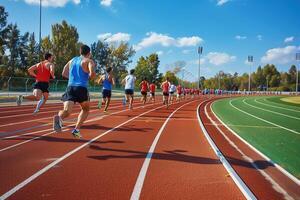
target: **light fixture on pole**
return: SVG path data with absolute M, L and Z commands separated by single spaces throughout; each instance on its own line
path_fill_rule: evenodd
M 200 67 L 201 59 L 201 55 L 203 51 L 203 47 L 201 46 L 198 47 L 199 61 L 198 76 L 198 89 L 200 89 L 201 80 L 200 79 Z
M 248 63 L 252 63 L 250 64 L 249 75 L 248 90 L 249 94 L 251 90 L 251 66 L 253 63 L 253 56 L 248 56 Z
M 300 64 L 297 64 L 296 69 L 296 93 L 298 96 L 298 86 L 299 80 L 298 77 L 299 79 L 298 75 L 299 73 L 298 66 Z M 299 52 L 297 53 L 296 54 L 296 61 L 298 61 L 299 63 L 300 59 L 300 52 Z

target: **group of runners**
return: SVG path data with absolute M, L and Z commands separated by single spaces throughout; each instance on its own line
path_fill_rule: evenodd
M 90 47 L 86 45 L 82 45 L 80 48 L 80 55 L 70 60 L 63 68 L 62 76 L 68 79 L 68 84 L 66 90 L 61 99 L 63 102 L 63 110 L 60 110 L 53 118 L 53 129 L 57 132 L 61 132 L 63 125 L 63 120 L 71 114 L 75 104 L 79 103 L 81 110 L 78 116 L 77 122 L 71 133 L 74 137 L 81 138 L 80 128 L 88 116 L 90 108 L 90 99 L 88 89 L 88 81 L 96 79 L 95 64 L 91 57 L 91 52 Z M 55 79 L 55 68 L 53 62 L 54 56 L 50 53 L 46 53 L 44 57 L 44 61 L 38 63 L 32 66 L 28 69 L 28 73 L 37 79 L 33 87 L 33 94 L 28 96 L 19 95 L 17 98 L 17 105 L 21 105 L 24 99 L 31 101 L 38 101 L 38 102 L 33 114 L 37 114 L 41 108 L 47 102 L 49 95 L 49 83 L 51 78 Z M 179 101 L 188 94 L 192 95 L 197 94 L 196 90 L 184 88 L 179 84 L 177 87 L 167 77 L 165 81 L 160 84 L 163 95 L 163 103 L 168 108 L 170 104 L 174 101 L 175 93 L 177 93 L 176 101 Z M 105 73 L 101 76 L 97 82 L 102 85 L 102 98 L 97 107 L 100 108 L 104 105 L 104 112 L 107 112 L 111 100 L 112 92 L 112 88 L 115 83 L 112 67 L 107 67 Z M 128 74 L 121 82 L 124 86 L 125 92 L 125 96 L 123 101 L 124 105 L 128 104 L 129 108 L 133 110 L 134 90 L 136 79 L 134 74 L 135 70 L 131 69 Z M 157 87 L 155 82 L 149 83 L 144 77 L 139 85 L 142 97 L 141 100 L 144 106 L 148 102 L 155 103 L 155 95 Z M 149 92 L 150 96 L 147 102 Z

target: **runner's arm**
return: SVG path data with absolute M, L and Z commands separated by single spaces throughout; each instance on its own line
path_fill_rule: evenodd
M 30 75 L 34 77 L 36 77 L 35 70 L 37 69 L 37 65 L 34 65 L 32 66 L 28 69 L 29 76 Z
M 51 63 L 49 67 L 50 67 L 50 73 L 53 79 L 55 79 L 55 73 L 54 68 L 54 64 Z
M 63 77 L 68 79 L 69 77 L 69 70 L 70 62 L 72 61 L 70 61 L 64 66 L 62 74 Z
M 90 80 L 93 80 L 96 76 L 95 68 L 95 64 L 93 60 L 90 60 L 88 63 L 89 76 Z

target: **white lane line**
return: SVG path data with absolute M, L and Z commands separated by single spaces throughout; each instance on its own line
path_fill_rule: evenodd
M 101 134 L 97 136 L 85 143 L 76 148 L 64 155 L 59 158 L 53 162 L 49 164 L 37 172 L 20 183 L 14 187 L 12 188 L 1 196 L 0 197 L 1 200 L 7 199 L 9 197 L 15 193 L 19 190 L 27 185 L 38 177 L 43 174 L 56 165 L 64 160 L 77 152 L 93 142 L 102 137 L 124 125 L 144 115 L 161 108 L 166 106 L 161 106 L 156 108 L 155 108 L 145 112 L 128 120 Z
M 218 148 L 206 130 L 200 118 L 200 106 L 205 102 L 203 102 L 199 104 L 197 108 L 197 115 L 199 124 L 202 131 L 207 140 L 212 148 L 216 155 L 219 159 L 228 173 L 229 173 L 231 177 L 235 183 L 247 200 L 256 200 L 256 197 L 239 176 L 232 167 Z
M 263 103 L 259 101 L 257 100 L 259 99 L 255 99 L 255 103 L 256 102 L 263 105 L 276 108 L 280 109 L 285 110 L 296 112 L 300 113 L 300 111 L 295 110 L 282 107 L 276 106 L 271 105 Z
M 288 115 L 274 111 L 273 111 L 266 109 L 255 106 L 250 104 L 246 102 L 246 99 L 243 99 L 243 103 L 245 103 L 245 104 L 254 108 L 262 110 L 268 112 L 283 116 L 294 119 L 299 120 L 300 120 L 300 118 Z
M 240 136 L 226 124 L 214 113 L 213 109 L 211 109 L 211 110 L 216 118 L 220 121 L 222 125 L 226 127 L 230 132 L 243 142 L 254 151 L 277 168 L 280 171 L 284 174 L 294 182 L 298 185 L 300 186 L 300 180 L 298 179 L 283 168 L 278 164 L 273 161 L 267 156 L 253 146 L 245 140 Z
M 207 111 L 207 105 L 205 105 L 205 113 L 209 120 L 213 123 L 218 130 L 232 147 L 234 148 L 242 155 L 243 159 L 250 163 L 255 169 L 259 171 L 264 178 L 269 181 L 272 186 L 273 189 L 283 195 L 287 200 L 291 200 L 293 199 L 278 183 L 270 176 L 263 170 L 258 167 L 255 163 L 253 159 L 248 156 L 229 138 L 227 136 L 218 126 L 214 120 L 210 117 Z M 210 104 L 210 110 L 212 110 L 211 105 L 213 104 Z
M 279 125 L 266 120 L 251 114 L 236 107 L 232 104 L 232 101 L 234 100 L 230 100 L 229 104 L 234 108 L 239 111 L 245 114 L 257 119 L 270 124 L 283 129 L 296 134 L 300 134 L 299 132 L 295 131 Z
M 282 105 L 282 104 L 271 101 L 270 101 L 266 98 L 262 99 L 266 102 L 270 103 L 274 105 L 276 104 L 277 105 Z M 296 109 L 300 107 L 289 105 L 286 106 L 292 107 L 296 110 L 298 111 L 296 112 L 300 112 L 300 110 Z M 284 108 L 285 107 L 277 106 L 276 107 Z
M 153 154 L 155 150 L 157 144 L 162 133 L 170 119 L 176 112 L 184 106 L 189 104 L 195 101 L 196 100 L 186 103 L 179 107 L 170 114 L 161 127 L 156 136 L 148 152 L 141 169 L 140 171 L 136 182 L 130 199 L 133 200 L 138 200 L 140 197 L 141 192 L 144 182 L 147 171 Z

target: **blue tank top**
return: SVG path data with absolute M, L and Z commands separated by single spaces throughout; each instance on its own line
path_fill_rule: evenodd
M 107 90 L 112 90 L 112 84 L 109 80 L 108 78 L 108 74 L 106 72 L 105 76 L 105 80 L 103 82 L 103 91 L 104 89 Z
M 88 85 L 89 73 L 84 72 L 81 65 L 82 58 L 80 57 L 74 57 L 72 61 L 69 70 L 69 77 L 68 86 L 79 86 L 86 87 L 87 89 Z

